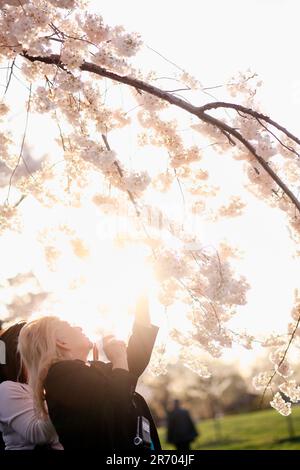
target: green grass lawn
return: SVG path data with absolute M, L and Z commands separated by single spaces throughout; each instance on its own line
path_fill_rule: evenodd
M 199 423 L 198 428 L 202 433 L 192 445 L 192 449 L 211 449 L 215 450 L 220 449 L 228 450 L 233 449 L 270 449 L 274 450 L 279 449 L 300 449 L 300 407 L 294 407 L 292 413 L 292 421 L 294 429 L 294 438 L 290 439 L 288 429 L 288 418 L 282 416 L 273 410 L 260 411 L 238 415 L 227 416 L 219 420 L 220 422 L 221 435 L 217 441 L 216 432 L 213 420 L 206 420 Z M 159 433 L 161 440 L 163 449 L 173 449 L 175 448 L 166 442 L 166 432 L 165 428 L 160 428 Z

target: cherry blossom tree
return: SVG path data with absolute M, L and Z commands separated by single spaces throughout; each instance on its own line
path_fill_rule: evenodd
M 48 211 L 55 208 L 57 218 L 35 234 L 49 271 L 56 272 L 58 262 L 71 263 L 78 275 L 73 281 L 73 289 L 92 282 L 95 294 L 98 285 L 91 274 L 81 275 L 84 262 L 93 263 L 93 243 L 87 234 L 80 234 L 74 224 L 68 222 L 72 217 L 83 218 L 87 211 L 97 210 L 101 217 L 109 217 L 117 213 L 126 219 L 130 227 L 128 238 L 144 246 L 154 267 L 159 284 L 158 300 L 167 310 L 177 303 L 188 324 L 186 333 L 171 327 L 169 335 L 180 346 L 180 357 L 185 365 L 205 377 L 210 375 L 201 358 L 204 350 L 216 358 L 236 340 L 249 349 L 255 338 L 248 334 L 237 334 L 227 326 L 237 307 L 246 303 L 248 284 L 245 277 L 235 272 L 231 261 L 237 256 L 235 248 L 223 242 L 217 250 L 206 248 L 194 227 L 187 228 L 159 204 L 164 193 L 170 198 L 175 187 L 179 187 L 183 198 L 185 219 L 197 217 L 213 220 L 241 215 L 245 205 L 239 194 L 232 194 L 208 210 L 209 204 L 223 191 L 213 183 L 213 168 L 208 162 L 211 150 L 244 166 L 246 188 L 271 207 L 280 209 L 285 214 L 292 238 L 297 244 L 300 239 L 300 202 L 297 197 L 300 168 L 300 139 L 283 126 L 266 115 L 256 100 L 256 95 L 261 83 L 252 71 L 234 76 L 224 88 L 229 101 L 216 101 L 198 80 L 182 69 L 174 69 L 173 77 L 160 77 L 157 71 L 139 69 L 139 54 L 143 54 L 143 42 L 139 34 L 128 32 L 121 26 L 109 26 L 101 16 L 89 10 L 88 2 L 80 0 L 0 0 L 0 63 L 8 74 L 0 105 L 0 158 L 5 177 L 1 186 L 6 190 L 6 198 L 0 206 L 0 229 L 2 233 L 20 230 L 31 221 L 28 212 L 22 211 L 23 206 L 39 208 L 47 223 Z M 291 346 L 300 340 L 300 296 L 296 293 L 292 319 L 286 334 L 266 338 L 262 345 L 271 349 L 271 370 L 261 372 L 255 379 L 256 387 L 275 394 L 270 404 L 284 415 L 290 414 L 291 405 L 284 396 L 295 402 L 300 401 L 300 388 L 293 379 L 288 357 Z M 57 127 L 58 152 L 42 159 L 38 167 L 33 169 L 25 158 L 27 127 L 30 114 L 46 115 Z M 140 169 L 138 155 L 129 160 L 125 151 L 115 151 L 113 146 L 119 131 L 133 129 L 138 149 L 158 149 L 161 161 L 156 170 Z M 14 111 L 9 92 L 17 76 L 26 89 L 26 120 L 20 146 L 9 119 Z M 117 90 L 121 87 L 126 98 L 126 106 L 116 106 L 113 99 L 107 99 L 110 89 Z M 163 350 L 158 350 L 152 365 L 153 371 L 162 372 L 164 360 Z M 277 391 L 272 389 L 274 375 L 283 377 Z M 192 139 L 183 137 L 181 126 L 186 126 L 193 135 Z M 68 250 L 61 250 L 59 240 Z M 74 258 L 80 260 L 75 267 Z

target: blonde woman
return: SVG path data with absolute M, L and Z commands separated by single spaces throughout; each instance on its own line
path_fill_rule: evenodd
M 103 342 L 103 350 L 111 363 L 96 362 L 86 363 L 92 344 L 79 327 L 72 327 L 69 323 L 54 317 L 45 317 L 29 323 L 22 329 L 19 339 L 19 350 L 29 376 L 29 382 L 33 390 L 34 399 L 41 416 L 46 416 L 47 410 L 58 434 L 59 439 L 65 450 L 121 450 L 133 448 L 133 437 L 135 423 L 132 419 L 132 401 L 137 377 L 144 369 L 151 356 L 145 357 L 145 351 L 151 352 L 157 332 L 155 327 L 136 324 L 127 350 L 124 342 L 118 341 L 112 337 L 106 337 Z M 150 420 L 153 419 L 144 401 L 142 407 Z M 146 335 L 151 339 L 146 341 L 148 347 L 141 348 L 141 342 Z M 140 351 L 143 359 L 135 360 L 133 356 Z M 153 435 L 159 449 L 160 447 L 155 428 Z M 151 426 L 154 430 L 155 426 L 152 421 Z

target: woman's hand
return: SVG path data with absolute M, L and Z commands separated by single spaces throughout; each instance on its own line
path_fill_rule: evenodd
M 107 357 L 111 362 L 113 366 L 113 369 L 118 368 L 128 370 L 127 355 L 127 347 L 125 342 L 116 339 L 113 335 L 103 337 L 103 350 Z

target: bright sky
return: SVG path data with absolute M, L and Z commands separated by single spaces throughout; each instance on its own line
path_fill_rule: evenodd
M 220 85 L 239 70 L 244 70 L 250 67 L 265 81 L 264 100 L 274 119 L 279 119 L 282 123 L 299 132 L 299 122 L 296 118 L 300 101 L 300 69 L 298 59 L 298 25 L 300 10 L 300 3 L 296 0 L 226 0 L 187 0 L 183 2 L 168 0 L 153 0 L 147 7 L 137 0 L 105 0 L 100 2 L 94 1 L 95 9 L 100 12 L 108 23 L 120 23 L 135 31 L 141 32 L 146 44 L 196 76 L 206 86 Z M 149 67 L 155 67 L 156 59 L 153 54 Z
M 275 119 L 295 133 L 300 134 L 298 112 L 300 101 L 300 70 L 298 58 L 298 26 L 300 7 L 298 0 L 226 0 L 187 0 L 181 2 L 154 0 L 147 4 L 136 0 L 103 0 L 93 2 L 96 11 L 102 14 L 105 21 L 110 24 L 122 24 L 130 30 L 140 32 L 146 44 L 195 76 L 207 87 L 225 84 L 231 76 L 250 67 L 264 82 L 261 98 L 263 109 Z M 244 217 L 204 227 L 202 235 L 204 242 L 209 244 L 218 242 L 220 233 L 236 243 L 244 253 L 244 258 L 239 264 L 239 270 L 247 276 L 252 285 L 247 304 L 233 323 L 235 329 L 246 329 L 255 334 L 273 330 L 279 332 L 284 332 L 293 300 L 293 291 L 298 285 L 300 271 L 299 262 L 292 258 L 292 248 L 283 217 L 260 203 L 253 202 Z M 12 240 L 4 237 L 0 245 L 0 255 L 7 272 L 15 272 L 17 265 L 30 266 L 31 259 L 29 249 L 25 250 L 16 243 L 13 251 L 19 253 L 12 264 L 9 247 Z M 149 50 L 144 56 L 142 67 L 158 70 L 167 65 L 159 56 Z M 245 363 L 250 359 L 246 352 L 242 357 Z M 226 171 L 226 160 L 219 165 Z M 26 242 L 30 247 L 30 233 Z M 37 129 L 33 125 L 31 133 Z M 40 154 L 42 148 L 36 148 Z M 212 92 L 217 96 L 218 90 Z M 48 136 L 52 134 L 49 128 Z

